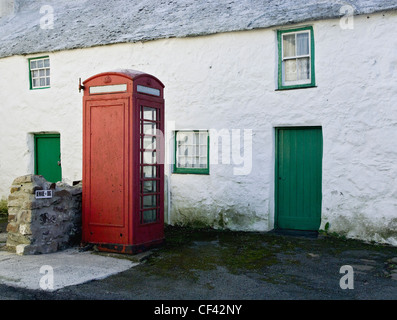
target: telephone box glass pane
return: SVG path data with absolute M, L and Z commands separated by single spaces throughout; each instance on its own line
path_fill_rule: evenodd
M 153 193 L 157 192 L 157 181 L 153 180 L 149 180 L 151 181 L 143 181 L 142 184 L 142 193 L 146 193 L 145 194 L 149 193 Z
M 151 122 L 147 122 L 145 121 L 143 125 L 143 134 L 148 135 L 156 135 L 156 123 Z
M 141 205 L 142 205 L 141 209 L 152 208 L 156 207 L 157 203 L 156 198 L 158 197 L 155 195 L 150 195 L 148 196 L 144 196 Z
M 160 96 L 160 90 L 158 89 L 153 88 L 140 85 L 137 86 L 137 91 L 141 93 L 144 93 L 157 96 Z
M 143 155 L 143 163 L 146 164 L 156 164 L 156 152 L 148 151 L 150 152 L 144 152 Z
M 143 178 L 156 178 L 156 166 L 143 166 L 142 168 Z
M 147 223 L 156 222 L 157 220 L 157 210 L 147 210 L 142 212 L 143 217 L 142 218 L 142 223 Z
M 157 109 L 153 108 L 145 107 L 143 109 L 143 118 L 146 120 L 157 121 Z
M 149 149 L 153 150 L 156 149 L 156 137 L 150 136 L 144 136 L 143 141 L 143 149 Z

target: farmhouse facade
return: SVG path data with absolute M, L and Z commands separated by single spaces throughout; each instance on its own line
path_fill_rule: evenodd
M 0 11 L 0 87 L 1 109 L 0 197 L 7 197 L 13 179 L 28 174 L 42 174 L 49 180 L 62 180 L 70 184 L 82 179 L 82 95 L 78 84 L 96 74 L 124 69 L 141 71 L 157 77 L 165 86 L 165 219 L 166 223 L 255 231 L 268 231 L 276 228 L 314 230 L 327 228 L 348 237 L 397 245 L 397 90 L 397 1 L 327 1 L 313 0 L 301 2 L 286 0 L 201 1 L 187 0 L 132 1 L 120 0 L 104 1 L 6 0 Z

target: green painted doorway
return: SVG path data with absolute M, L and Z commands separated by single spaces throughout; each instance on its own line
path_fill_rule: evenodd
M 62 180 L 61 162 L 60 141 L 60 134 L 38 134 L 34 136 L 35 154 L 35 175 L 42 175 L 47 181 L 52 182 L 57 182 Z
M 275 181 L 275 225 L 276 229 L 284 229 L 314 231 L 318 231 L 321 221 L 322 189 L 322 168 L 323 142 L 322 127 L 288 127 L 286 128 L 276 128 Z

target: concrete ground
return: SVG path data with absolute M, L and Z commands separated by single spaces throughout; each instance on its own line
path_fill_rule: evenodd
M 57 254 L 28 257 L 0 254 L 0 299 L 22 300 L 217 300 L 326 300 L 369 300 L 397 300 L 397 247 L 377 245 L 323 235 L 316 237 L 305 235 L 283 235 L 272 233 L 252 233 L 206 230 L 196 230 L 181 228 L 166 228 L 166 244 L 162 247 L 151 251 L 147 258 L 137 265 L 126 256 L 105 254 L 92 252 L 80 252 L 75 248 Z M 54 290 L 45 290 L 37 287 L 37 280 L 44 276 L 37 270 L 40 265 L 49 265 L 53 267 Z M 34 272 L 35 286 L 18 286 L 10 279 L 17 276 L 22 279 L 25 271 L 33 268 Z M 341 271 L 342 266 L 351 266 L 352 278 L 346 279 L 347 273 Z M 341 284 L 350 284 L 348 289 L 341 288 Z M 77 281 L 72 283 L 72 274 Z M 104 269 L 108 272 L 99 276 Z

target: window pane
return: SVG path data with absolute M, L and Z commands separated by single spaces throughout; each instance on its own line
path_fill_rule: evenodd
M 39 77 L 39 71 L 32 71 L 32 77 L 37 78 Z
M 181 144 L 179 144 L 178 149 L 178 155 L 186 155 L 188 151 L 187 152 L 187 147 Z
M 208 164 L 208 160 L 207 156 L 202 156 L 198 159 L 200 160 L 199 164 L 200 162 L 200 167 L 205 168 L 206 168 Z
M 33 79 L 32 82 L 32 86 L 35 87 L 39 86 L 39 82 L 38 79 Z
M 294 59 L 290 59 L 292 60 L 287 60 L 284 62 L 285 70 L 285 81 L 296 81 L 297 79 L 296 64 L 296 60 Z
M 183 132 L 178 132 L 177 135 L 177 140 L 182 146 L 182 144 L 186 144 L 190 141 L 189 136 L 191 134 Z
M 43 60 L 37 60 L 37 67 L 39 68 L 43 68 L 44 66 Z
M 309 33 L 301 33 L 297 34 L 297 55 L 308 55 L 309 53 Z
M 41 70 L 39 70 L 39 75 L 40 77 L 44 77 L 45 75 L 45 70 L 43 69 Z
M 142 221 L 143 223 L 147 223 L 156 222 L 157 220 L 157 211 L 155 210 L 147 210 L 142 212 Z
M 156 121 L 157 119 L 156 113 L 156 109 L 154 108 L 144 107 L 143 112 L 143 116 L 145 120 L 149 120 Z
M 143 181 L 142 185 L 143 189 L 142 192 L 145 193 L 155 193 L 157 190 L 157 182 L 155 181 Z
M 151 122 L 144 122 L 144 125 L 143 123 L 144 129 L 143 127 L 144 132 L 143 133 L 147 135 L 155 135 L 156 133 L 156 124 Z
M 46 76 L 50 76 L 50 69 L 46 69 L 45 72 Z
M 40 78 L 40 85 L 41 87 L 45 86 L 45 78 Z
M 156 152 L 151 152 L 151 151 L 149 152 L 144 152 L 143 155 L 143 163 L 146 164 L 155 164 L 156 162 Z
M 299 58 L 301 59 L 297 59 L 297 80 L 306 80 L 310 79 L 310 59 L 308 58 Z
M 50 67 L 50 63 L 49 59 L 45 59 L 44 62 L 44 67 Z
M 156 149 L 156 137 L 149 136 L 145 136 L 143 139 L 143 149 Z
M 143 170 L 143 178 L 156 178 L 156 166 L 144 166 L 142 170 Z
M 31 61 L 31 69 L 33 69 L 37 68 L 37 61 Z
M 142 209 L 151 208 L 156 207 L 157 202 L 156 201 L 157 196 L 155 195 L 151 195 L 149 196 L 144 196 L 141 205 L 142 205 Z
M 295 34 L 290 34 L 286 35 L 283 35 L 283 57 L 288 57 L 295 56 Z
M 207 145 L 208 139 L 208 133 L 200 133 L 200 144 L 205 145 Z
M 194 154 L 194 146 L 190 145 L 186 147 L 185 155 L 189 156 L 193 156 Z
M 50 86 L 50 78 L 46 78 L 46 86 Z
M 195 132 L 177 132 L 177 146 L 176 155 L 177 153 L 176 166 L 178 168 L 207 168 L 208 148 L 208 132 Z

